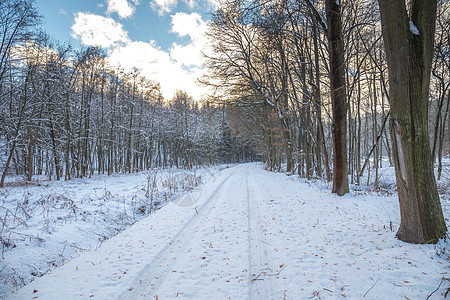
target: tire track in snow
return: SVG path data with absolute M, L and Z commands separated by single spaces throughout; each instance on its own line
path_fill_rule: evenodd
M 172 270 L 173 263 L 180 257 L 184 255 L 188 244 L 193 240 L 196 234 L 195 229 L 201 222 L 211 211 L 215 202 L 213 201 L 218 193 L 231 176 L 235 173 L 233 172 L 223 180 L 200 208 L 197 209 L 198 213 L 193 215 L 189 220 L 179 231 L 175 236 L 155 257 L 149 264 L 145 266 L 140 278 L 145 277 L 135 285 L 131 291 L 127 291 L 120 295 L 119 299 L 139 299 L 148 296 L 157 295 L 158 288 Z
M 248 175 L 246 170 L 247 207 L 248 219 L 248 234 L 249 256 L 249 295 L 248 299 L 272 299 L 272 290 L 271 281 L 269 275 L 272 270 L 270 269 L 267 255 L 267 251 L 264 245 L 264 235 L 261 229 L 261 222 L 258 203 L 256 203 L 254 195 L 251 196 L 248 181 Z

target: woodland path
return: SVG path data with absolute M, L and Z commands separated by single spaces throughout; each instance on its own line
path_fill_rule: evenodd
M 217 187 L 197 209 L 198 213 L 194 214 L 178 232 L 174 238 L 166 245 L 145 268 L 139 280 L 131 291 L 126 292 L 119 298 L 128 299 L 139 299 L 158 295 L 161 299 L 171 294 L 176 288 L 178 296 L 206 297 L 201 287 L 215 281 L 231 286 L 223 290 L 223 296 L 230 297 L 230 290 L 240 291 L 239 298 L 245 299 L 248 288 L 248 299 L 271 299 L 272 283 L 275 267 L 266 248 L 268 241 L 264 240 L 267 233 L 260 211 L 259 200 L 262 195 L 258 192 L 262 187 L 253 176 L 248 176 L 249 170 L 244 167 L 236 167 L 216 183 Z M 195 287 L 194 291 L 190 296 L 184 291 Z M 193 198 L 188 196 L 178 202 Z M 204 251 L 191 251 L 198 248 Z

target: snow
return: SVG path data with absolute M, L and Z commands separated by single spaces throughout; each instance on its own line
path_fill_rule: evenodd
M 264 171 L 262 164 L 245 164 L 221 170 L 197 189 L 191 190 L 102 244 L 96 250 L 84 253 L 66 264 L 35 280 L 9 297 L 13 299 L 88 299 L 156 299 L 209 299 L 213 297 L 217 299 L 334 299 L 339 298 L 362 299 L 424 299 L 431 294 L 430 299 L 441 299 L 449 286 L 449 241 L 442 241 L 437 245 L 416 245 L 404 243 L 394 237 L 399 225 L 399 209 L 396 195 L 384 196 L 361 189 L 341 197 L 331 194 L 329 185 L 321 181 L 307 181 L 294 176 Z M 442 197 L 445 216 L 449 223 L 450 199 Z M 138 183 L 135 177 L 127 182 Z
M 413 21 L 409 21 L 410 29 L 411 32 L 415 35 L 420 35 L 420 33 L 417 27 L 414 25 Z
M 206 180 L 219 170 L 215 168 L 188 171 L 172 168 L 174 169 L 157 170 L 125 175 L 97 175 L 90 179 L 73 179 L 69 181 L 48 181 L 41 176 L 27 186 L 20 177 L 9 177 L 5 188 L 0 190 L 0 232 L 2 256 L 0 263 L 0 299 L 13 290 L 65 263 L 85 252 L 96 248 L 104 241 L 129 227 L 137 221 L 145 218 L 150 212 L 150 205 L 153 211 L 164 205 L 174 197 L 185 189 L 191 189 L 202 180 Z

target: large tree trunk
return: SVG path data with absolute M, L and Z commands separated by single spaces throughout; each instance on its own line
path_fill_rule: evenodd
M 391 113 L 390 118 L 390 128 L 393 150 L 401 216 L 401 224 L 396 236 L 402 241 L 414 243 L 435 243 L 447 232 L 435 180 L 428 136 L 428 103 L 431 67 L 435 27 L 437 0 L 426 1 L 416 0 L 411 1 L 411 14 L 409 19 L 404 0 L 379 0 L 383 34 L 389 71 Z
M 332 128 L 334 152 L 333 161 L 333 187 L 332 192 L 341 196 L 349 192 L 348 177 L 347 148 L 347 123 L 346 116 L 347 118 L 346 88 L 345 83 L 344 56 L 342 40 L 341 27 L 340 4 L 334 0 L 326 0 L 325 4 L 327 23 L 327 29 L 330 65 L 330 75 L 331 93 L 333 116 L 333 121 Z

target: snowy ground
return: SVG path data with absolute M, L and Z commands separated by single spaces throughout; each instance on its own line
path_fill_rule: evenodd
M 4 297 L 14 290 L 64 264 L 76 257 L 81 253 L 97 248 L 102 242 L 122 231 L 164 205 L 177 195 L 193 188 L 203 180 L 207 180 L 219 169 L 211 168 L 188 171 L 177 169 L 154 170 L 133 174 L 108 176 L 104 175 L 96 176 L 90 179 L 73 179 L 69 181 L 49 181 L 43 177 L 35 179 L 32 183 L 26 183 L 19 177 L 8 177 L 6 188 L 0 190 L 0 247 L 2 258 L 0 262 L 0 298 Z
M 427 299 L 442 299 L 449 286 L 450 270 L 449 241 L 434 245 L 411 245 L 399 241 L 394 237 L 400 221 L 396 196 L 382 196 L 362 190 L 340 197 L 331 194 L 328 186 L 322 182 L 306 182 L 296 177 L 264 171 L 261 164 L 246 164 L 223 170 L 214 176 L 199 189 L 189 192 L 104 243 L 94 251 L 86 253 L 46 275 L 37 279 L 12 295 L 10 299 L 156 299 L 212 299 L 333 299 L 340 298 L 363 299 Z M 442 198 L 446 219 L 449 225 L 450 208 L 448 195 Z

